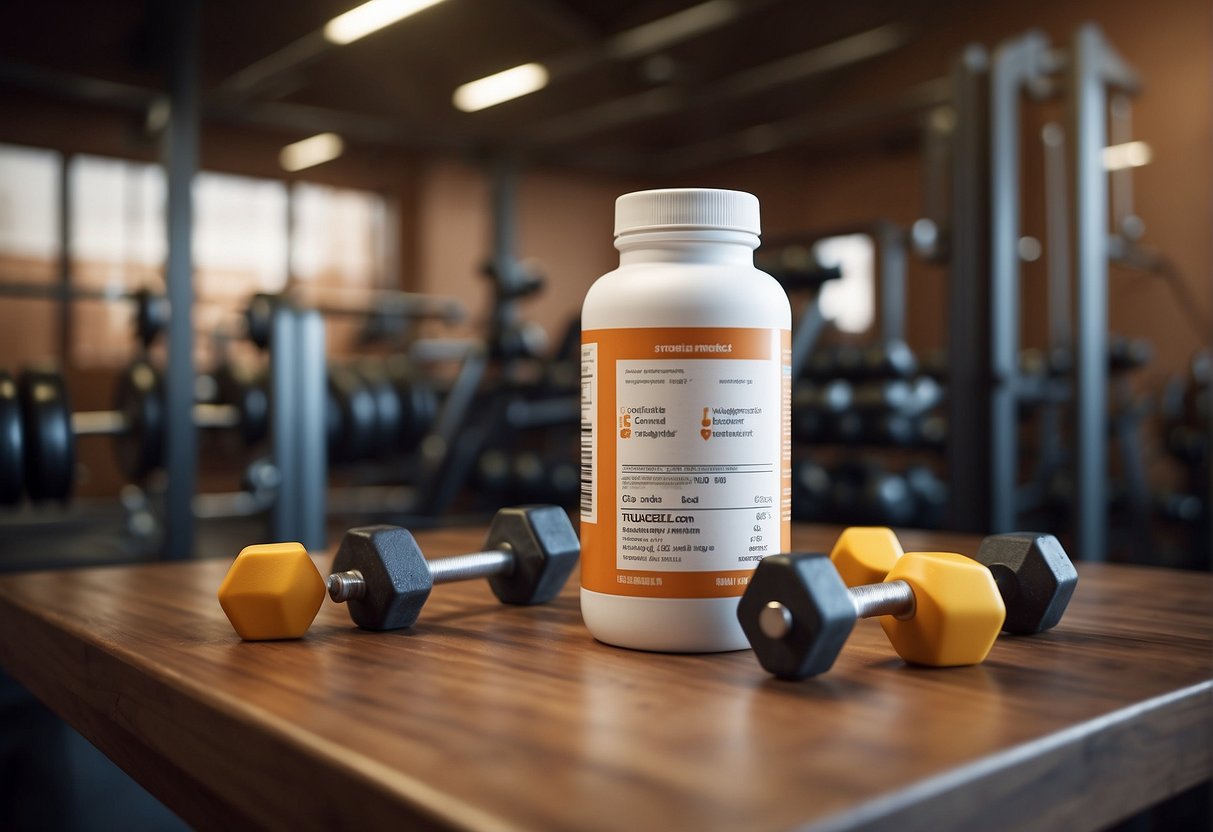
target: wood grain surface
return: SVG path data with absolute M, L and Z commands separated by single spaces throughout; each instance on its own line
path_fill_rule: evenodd
M 1002 828 L 1095 829 L 1213 776 L 1213 579 L 1206 575 L 1108 565 L 1083 565 L 1072 607 L 1056 631 L 1032 638 L 1002 637 L 983 666 L 942 670 L 908 668 L 891 652 L 876 621 L 861 622 L 831 673 L 794 684 L 770 679 L 747 652 L 698 656 L 646 654 L 596 644 L 580 623 L 575 579 L 554 603 L 538 608 L 502 607 L 483 583 L 438 586 L 415 629 L 371 634 L 353 628 L 343 608 L 327 602 L 306 640 L 245 644 L 235 636 L 214 598 L 228 559 L 186 563 L 19 574 L 0 578 L 0 663 L 189 823 L 199 827 L 571 829 Z M 431 557 L 471 550 L 481 542 L 476 530 L 418 534 Z M 906 533 L 905 548 L 972 551 L 974 538 Z M 838 529 L 797 526 L 795 548 L 827 550 Z

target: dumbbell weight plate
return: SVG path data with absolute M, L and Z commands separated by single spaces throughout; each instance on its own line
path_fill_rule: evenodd
M 515 455 L 511 467 L 511 485 L 513 490 L 527 500 L 536 500 L 543 494 L 545 483 L 545 471 L 542 458 L 537 452 L 524 450 Z
M 373 448 L 376 436 L 377 416 L 374 398 L 355 370 L 343 367 L 331 367 L 328 374 L 328 439 L 330 459 L 335 462 L 353 462 L 365 459 Z
M 559 504 L 571 506 L 576 503 L 580 488 L 580 467 L 573 461 L 561 458 L 559 459 L 549 459 L 545 465 L 547 478 L 552 498 Z
M 477 461 L 476 478 L 478 489 L 490 496 L 502 496 L 508 487 L 510 475 L 510 458 L 504 451 L 497 449 L 490 449 L 483 452 Z
M 19 502 L 23 491 L 24 469 L 23 430 L 17 383 L 8 371 L 0 371 L 0 504 L 13 505 Z
M 869 345 L 863 352 L 862 360 L 864 375 L 870 378 L 909 378 L 917 372 L 918 363 L 915 355 L 905 342 L 898 340 L 890 340 L 885 342 Z
M 860 517 L 858 521 L 874 525 L 906 525 L 913 519 L 916 508 L 916 501 L 910 488 L 904 477 L 896 473 L 869 469 L 861 487 L 860 498 Z
M 25 487 L 30 499 L 35 501 L 64 500 L 69 496 L 73 484 L 75 458 L 70 406 L 62 376 L 55 372 L 24 370 L 18 382 L 18 393 L 21 403 L 24 439 Z
M 440 404 L 438 395 L 434 387 L 424 380 L 410 373 L 396 375 L 394 381 L 400 409 L 399 431 L 397 441 L 401 450 L 413 450 L 432 429 L 436 420 Z
M 226 364 L 217 369 L 214 376 L 218 390 L 217 399 L 218 403 L 236 406 L 240 414 L 240 429 L 244 445 L 251 446 L 263 440 L 268 433 L 269 404 L 267 387 L 264 375 L 230 364 Z
M 146 361 L 136 360 L 124 370 L 115 389 L 114 408 L 126 416 L 128 430 L 114 437 L 114 447 L 117 463 L 124 476 L 134 482 L 142 481 L 149 473 L 163 467 L 165 442 L 165 408 L 163 380 L 159 371 Z
M 816 521 L 824 519 L 828 515 L 830 482 L 829 472 L 822 466 L 808 459 L 797 460 L 793 466 L 792 479 L 793 494 L 792 499 L 792 510 L 795 519 L 805 521 Z
M 401 403 L 395 386 L 382 367 L 375 364 L 368 363 L 358 367 L 358 372 L 374 404 L 375 414 L 375 426 L 371 454 L 386 456 L 396 452 L 400 435 Z

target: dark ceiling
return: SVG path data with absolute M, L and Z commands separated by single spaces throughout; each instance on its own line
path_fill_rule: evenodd
M 729 22 L 655 49 L 636 45 L 637 28 L 705 3 L 699 0 L 448 0 L 346 46 L 327 46 L 317 34 L 328 20 L 356 5 L 356 0 L 207 0 L 201 6 L 201 85 L 208 118 L 272 126 L 298 137 L 331 129 L 351 139 L 415 147 L 511 150 L 558 160 L 638 168 L 653 160 L 740 155 L 761 126 L 802 118 L 852 71 L 909 43 L 943 3 L 938 0 L 868 0 L 858 3 L 814 3 L 801 0 L 711 0 L 711 9 Z M 141 95 L 164 89 L 171 0 L 0 0 L 0 83 L 22 83 L 84 98 L 93 97 L 137 107 Z M 545 62 L 553 75 L 547 89 L 476 113 L 462 113 L 451 104 L 452 91 L 462 83 L 529 61 Z M 85 88 L 82 78 L 111 82 Z

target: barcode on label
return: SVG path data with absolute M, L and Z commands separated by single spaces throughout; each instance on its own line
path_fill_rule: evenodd
M 580 514 L 583 521 L 591 523 L 597 523 L 595 473 L 596 451 L 597 343 L 589 343 L 581 345 L 581 418 L 580 451 L 581 472 L 580 479 Z

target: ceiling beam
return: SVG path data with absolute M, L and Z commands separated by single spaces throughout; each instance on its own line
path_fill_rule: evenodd
M 527 126 L 526 132 L 529 139 L 547 145 L 563 143 L 634 123 L 671 115 L 688 109 L 746 98 L 775 87 L 829 73 L 891 52 L 911 40 L 912 29 L 908 24 L 890 23 L 871 29 L 717 80 L 697 90 L 687 90 L 676 85 L 667 85 L 570 112 Z

